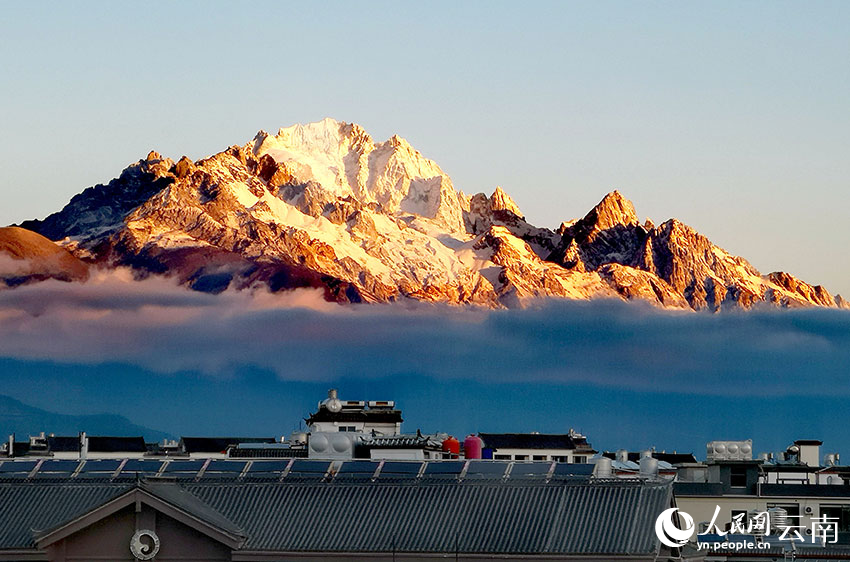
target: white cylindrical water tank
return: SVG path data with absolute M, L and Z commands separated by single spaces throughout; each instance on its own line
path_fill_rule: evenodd
M 600 456 L 595 462 L 594 475 L 597 478 L 613 478 L 612 460 L 604 456 Z
M 658 461 L 651 457 L 645 457 L 640 459 L 639 469 L 641 477 L 649 478 L 653 478 L 657 476 L 658 470 Z
M 774 507 L 767 510 L 770 518 L 770 522 L 771 526 L 774 531 L 781 531 L 789 525 L 788 517 L 788 513 L 785 509 L 778 507 Z

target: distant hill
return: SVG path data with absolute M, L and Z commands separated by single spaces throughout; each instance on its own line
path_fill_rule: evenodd
M 89 267 L 67 250 L 48 239 L 34 232 L 18 227 L 0 227 L 0 286 L 7 285 L 13 287 L 32 282 L 53 279 L 64 281 L 85 281 L 89 275 Z
M 59 435 L 77 435 L 81 430 L 93 435 L 126 436 L 144 436 L 147 441 L 151 442 L 173 437 L 166 433 L 134 424 L 123 416 L 108 414 L 83 415 L 79 416 L 60 414 L 39 409 L 25 404 L 8 396 L 0 395 L 0 437 L 4 439 L 13 432 L 18 440 L 23 440 L 29 435 L 36 435 L 42 431 Z

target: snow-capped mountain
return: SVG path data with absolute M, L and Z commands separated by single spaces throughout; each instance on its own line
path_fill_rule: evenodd
M 843 299 L 782 272 L 763 276 L 745 260 L 731 255 L 674 218 L 660 225 L 639 221 L 632 204 L 617 192 L 610 193 L 583 218 L 563 223 L 557 232 L 528 224 L 515 202 L 498 187 L 492 195 L 459 193 L 439 166 L 397 136 L 377 144 L 359 125 L 327 120 L 281 129 L 276 136 L 262 131 L 251 141 L 192 163 L 186 156 L 175 162 L 155 152 L 124 170 L 116 180 L 87 189 L 73 198 L 65 208 L 41 221 L 27 221 L 22 226 L 58 242 L 83 260 L 108 266 L 130 265 L 142 275 L 168 273 L 194 289 L 208 292 L 265 287 L 277 291 L 300 287 L 322 287 L 328 299 L 343 302 L 383 302 L 404 299 L 499 306 L 521 306 L 527 299 L 546 297 L 582 299 L 604 297 L 646 300 L 664 307 L 718 310 L 727 307 L 748 308 L 762 301 L 781 306 L 845 306 Z

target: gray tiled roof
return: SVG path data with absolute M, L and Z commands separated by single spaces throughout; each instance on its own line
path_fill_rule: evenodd
M 459 483 L 453 480 L 385 482 L 235 482 L 231 483 L 181 482 L 176 485 L 219 514 L 204 518 L 212 523 L 227 522 L 248 537 L 243 549 L 265 551 L 452 552 L 529 554 L 534 553 L 569 554 L 648 554 L 656 551 L 657 543 L 652 527 L 656 515 L 670 504 L 670 483 L 649 483 L 637 481 L 544 481 L 518 482 L 485 480 Z M 49 529 L 122 493 L 134 485 L 97 482 L 82 484 L 32 482 L 0 483 L 0 548 L 24 548 L 32 545 L 32 528 Z
M 656 551 L 657 542 L 652 526 L 656 516 L 670 503 L 669 484 L 642 484 L 638 482 L 519 484 L 491 483 L 357 484 L 272 484 L 192 485 L 191 491 L 243 528 L 249 538 L 244 548 L 252 550 L 385 552 L 392 551 L 461 552 L 530 554 L 535 553 L 647 553 Z
M 64 483 L 26 482 L 0 482 L 0 549 L 34 547 L 33 535 L 34 531 L 45 531 L 82 515 L 131 489 L 134 484 L 90 483 Z
M 175 482 L 142 481 L 139 485 L 142 489 L 171 505 L 180 509 L 215 527 L 232 535 L 242 535 L 242 530 L 218 511 L 202 501 L 198 496 L 190 492 Z

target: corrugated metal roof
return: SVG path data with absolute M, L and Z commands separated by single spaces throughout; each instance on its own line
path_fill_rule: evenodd
M 166 489 L 184 505 L 189 493 L 210 509 L 207 520 L 229 522 L 248 537 L 243 549 L 263 551 L 450 552 L 524 554 L 648 554 L 656 551 L 657 541 L 652 526 L 657 515 L 670 504 L 671 485 L 661 482 L 580 480 L 576 481 L 479 481 L 431 480 L 377 481 L 302 482 L 179 482 Z M 0 548 L 26 548 L 32 546 L 32 529 L 47 529 L 78 516 L 127 491 L 137 483 L 120 484 L 107 482 L 49 483 L 20 481 L 0 484 Z
M 33 531 L 42 531 L 50 529 L 86 513 L 132 488 L 134 484 L 87 483 L 66 483 L 24 482 L 0 482 L 0 548 L 29 548 L 34 546 Z
M 249 538 L 244 548 L 252 550 L 382 552 L 401 551 L 499 553 L 607 554 L 655 552 L 657 543 L 652 526 L 657 515 L 670 503 L 670 484 L 630 482 L 561 482 L 548 484 L 423 482 L 409 484 L 372 482 L 318 483 L 311 484 L 253 483 L 214 485 L 199 482 L 186 487 L 243 529 Z
M 198 496 L 188 491 L 182 486 L 174 482 L 166 482 L 144 481 L 139 484 L 142 489 L 164 501 L 216 527 L 233 535 L 241 536 L 243 530 L 225 517 L 217 510 L 200 500 Z

